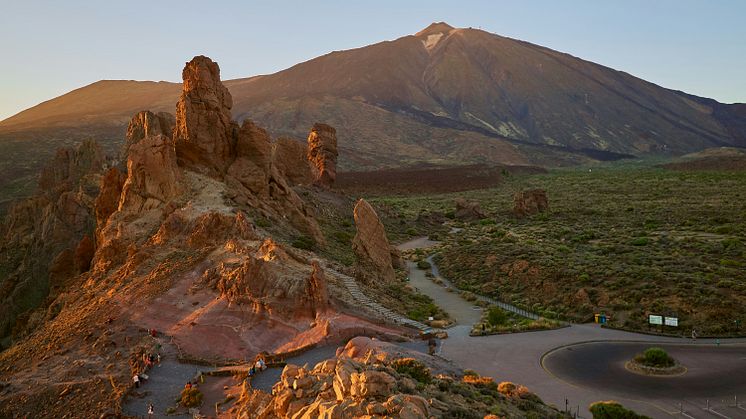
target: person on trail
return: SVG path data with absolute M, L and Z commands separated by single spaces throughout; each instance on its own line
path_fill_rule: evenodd
M 697 336 L 696 330 L 693 327 L 691 335 L 693 340 L 696 340 Z
M 430 337 L 428 341 L 428 351 L 429 355 L 433 355 L 435 354 L 435 350 L 437 346 L 437 344 L 434 338 L 432 337 Z
M 192 384 L 191 382 L 187 382 L 185 385 L 185 389 L 189 390 L 190 389 L 192 388 Z
M 256 362 L 255 364 L 255 368 L 257 371 L 262 371 L 266 369 L 267 368 L 263 358 L 259 357 Z
M 152 403 L 149 403 L 147 413 L 149 418 L 153 418 L 154 414 L 154 407 Z
M 159 368 L 160 367 L 161 361 L 161 357 L 160 353 L 156 355 L 158 356 L 156 358 L 157 362 Z
M 136 389 L 140 387 L 140 379 L 138 374 L 136 374 L 132 378 Z

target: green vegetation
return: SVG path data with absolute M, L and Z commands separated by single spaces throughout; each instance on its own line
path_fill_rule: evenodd
M 646 330 L 648 313 L 678 313 L 679 327 L 667 331 L 685 334 L 695 327 L 701 335 L 743 334 L 738 325 L 746 323 L 746 278 L 743 274 L 746 256 L 746 172 L 678 172 L 652 167 L 644 163 L 615 163 L 583 168 L 553 170 L 549 174 L 511 177 L 497 188 L 459 193 L 404 197 L 382 197 L 372 200 L 377 208 L 385 208 L 383 220 L 391 239 L 400 241 L 410 238 L 406 231 L 413 228 L 425 235 L 435 235 L 443 241 L 442 249 L 435 259 L 442 274 L 462 290 L 493 297 L 549 317 L 580 322 L 591 321 L 594 313 L 602 312 L 609 314 L 611 326 Z M 534 188 L 546 189 L 549 199 L 550 211 L 521 219 L 512 215 L 513 195 L 516 191 Z M 496 224 L 446 219 L 445 214 L 453 211 L 455 198 L 460 196 L 478 202 Z M 448 235 L 453 226 L 464 229 Z M 439 217 L 449 223 L 432 222 Z
M 638 354 L 635 358 L 635 361 L 645 366 L 657 368 L 667 368 L 675 365 L 675 361 L 664 349 L 656 347 L 652 347 L 645 350 L 642 354 Z
M 402 358 L 394 360 L 391 366 L 400 374 L 408 375 L 420 383 L 429 384 L 432 380 L 431 372 L 427 366 L 421 362 L 413 358 Z
M 203 395 L 197 388 L 191 387 L 193 388 L 185 388 L 181 393 L 181 397 L 180 402 L 182 406 L 189 408 L 195 407 L 199 407 L 202 403 Z
M 291 242 L 292 246 L 300 249 L 307 250 L 313 250 L 316 244 L 313 239 L 307 236 L 298 236 Z
M 472 335 L 484 335 L 506 333 L 512 333 L 536 330 L 545 330 L 557 328 L 561 326 L 559 322 L 543 318 L 536 320 L 522 317 L 514 313 L 506 311 L 496 306 L 492 306 L 487 309 L 482 322 L 475 325 L 471 332 Z
M 613 401 L 600 401 L 591 404 L 589 410 L 592 414 L 594 419 L 650 419 L 649 417 L 638 414 L 631 410 L 625 408 L 617 402 Z

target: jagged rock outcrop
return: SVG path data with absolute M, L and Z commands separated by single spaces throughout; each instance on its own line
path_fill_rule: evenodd
M 477 220 L 482 219 L 487 217 L 486 213 L 482 209 L 479 203 L 475 201 L 468 201 L 461 197 L 455 199 L 455 218 L 463 220 Z
M 222 174 L 233 159 L 233 150 L 235 146 L 235 132 L 238 126 L 231 119 L 232 98 L 230 93 L 220 80 L 220 71 L 217 63 L 204 56 L 195 56 L 184 68 L 182 73 L 183 83 L 182 93 L 177 104 L 174 137 L 179 162 L 196 169 L 205 168 Z
M 53 160 L 45 167 L 39 180 L 39 194 L 12 206 L 5 220 L 0 226 L 0 272 L 5 272 L 0 278 L 0 347 L 7 346 L 11 341 L 11 331 L 18 337 L 34 329 L 45 316 L 31 315 L 39 307 L 42 311 L 44 303 L 61 291 L 63 283 L 80 272 L 87 270 L 90 263 L 93 230 L 95 226 L 93 202 L 98 193 L 100 175 L 107 162 L 98 144 L 93 141 L 85 141 L 75 149 L 60 149 Z
M 93 140 L 85 140 L 76 149 L 70 148 L 62 148 L 58 149 L 54 159 L 42 169 L 39 181 L 39 188 L 43 191 L 48 191 L 52 189 L 66 190 L 73 189 L 84 176 L 99 173 L 104 165 L 107 164 L 103 151 L 97 142 Z
M 228 169 L 228 174 L 237 180 L 252 193 L 263 197 L 267 196 L 269 189 L 270 166 L 272 158 L 272 151 L 271 138 L 265 130 L 247 119 L 243 123 L 238 133 L 235 151 L 235 159 Z
M 178 197 L 183 190 L 181 183 L 181 173 L 177 163 L 177 158 L 172 140 L 164 135 L 156 135 L 144 138 L 130 147 L 127 164 L 127 178 L 123 186 L 118 208 L 122 213 L 136 214 L 157 208 Z
M 99 232 L 106 224 L 109 218 L 118 208 L 122 190 L 125 182 L 127 178 L 126 174 L 122 173 L 117 167 L 111 167 L 103 176 L 101 182 L 100 191 L 94 203 L 94 209 L 96 217 L 96 221 L 97 231 L 96 236 L 98 241 Z
M 305 317 L 312 320 L 329 308 L 329 299 L 325 276 L 318 262 L 308 263 L 290 254 L 279 244 L 268 238 L 257 248 L 233 249 L 246 256 L 241 261 L 233 263 L 223 263 L 207 271 L 202 280 L 215 288 L 226 298 L 233 303 L 250 306 L 253 313 L 260 313 L 291 320 Z
M 293 139 L 281 137 L 277 139 L 273 145 L 272 154 L 272 160 L 273 164 L 277 169 L 288 181 L 290 185 L 307 184 L 311 183 L 313 180 L 312 170 L 308 160 L 308 155 L 307 144 Z
M 146 137 L 161 135 L 169 137 L 172 137 L 175 124 L 175 118 L 172 114 L 165 112 L 154 113 L 149 111 L 141 111 L 132 118 L 128 126 L 126 134 L 126 141 L 122 149 L 121 156 L 122 160 L 126 162 L 130 147 Z
M 519 217 L 523 217 L 548 210 L 549 206 L 546 191 L 541 189 L 530 190 L 517 192 L 514 196 L 514 203 L 513 214 Z
M 386 235 L 385 229 L 373 207 L 363 199 L 359 199 L 354 208 L 354 218 L 357 231 L 353 239 L 353 248 L 361 264 L 373 268 L 376 275 L 385 282 L 390 282 L 395 280 L 395 273 L 392 264 L 391 248 Z
M 336 130 L 332 127 L 326 124 L 316 123 L 309 134 L 307 141 L 308 145 L 308 159 L 311 164 L 313 175 L 314 183 L 323 187 L 330 188 L 336 179 L 336 165 L 338 153 L 337 146 Z

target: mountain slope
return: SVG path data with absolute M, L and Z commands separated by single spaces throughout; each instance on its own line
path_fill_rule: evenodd
M 456 29 L 444 23 L 437 23 L 416 34 L 356 49 L 333 52 L 271 75 L 232 80 L 225 83 L 233 96 L 233 116 L 237 119 L 251 118 L 269 129 L 273 135 L 304 137 L 306 128 L 319 120 L 337 126 L 342 170 L 358 170 L 413 165 L 421 163 L 440 164 L 486 163 L 517 164 L 533 163 L 553 165 L 585 161 L 591 158 L 618 158 L 617 153 L 637 155 L 648 153 L 683 154 L 717 146 L 746 146 L 746 115 L 741 104 L 728 105 L 664 88 L 618 71 L 533 44 L 472 29 Z M 43 103 L 0 122 L 0 152 L 9 159 L 0 163 L 0 176 L 17 181 L 17 173 L 35 173 L 37 163 L 27 163 L 32 146 L 38 155 L 56 149 L 61 141 L 78 141 L 90 135 L 102 141 L 105 151 L 115 150 L 121 142 L 128 117 L 139 109 L 166 110 L 176 102 L 180 84 L 161 82 L 101 81 Z M 8 183 L 0 185 L 4 197 Z

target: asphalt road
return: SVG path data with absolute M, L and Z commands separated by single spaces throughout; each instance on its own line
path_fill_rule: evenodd
M 602 388 L 610 394 L 627 398 L 653 400 L 680 398 L 702 398 L 716 400 L 723 397 L 731 397 L 735 394 L 746 394 L 746 347 L 739 345 L 704 346 L 660 344 L 653 345 L 663 348 L 688 369 L 684 375 L 666 377 L 641 375 L 626 370 L 624 364 L 637 354 L 652 346 L 650 343 L 610 342 L 600 342 L 568 346 L 552 351 L 543 358 L 542 362 L 545 369 L 556 377 L 575 385 L 590 388 Z
M 459 365 L 499 381 L 510 381 L 525 385 L 548 403 L 584 418 L 591 417 L 587 407 L 593 402 L 603 400 L 616 400 L 639 413 L 655 418 L 746 418 L 746 339 L 727 339 L 719 347 L 714 339 L 691 340 L 634 333 L 602 328 L 594 324 L 574 324 L 568 327 L 554 330 L 476 337 L 468 336 L 473 319 L 465 314 L 473 309 L 473 304 L 434 285 L 416 266 L 409 265 L 412 284 L 447 311 L 453 312 L 458 325 L 448 329 L 449 338 L 443 341 L 439 353 Z M 649 346 L 663 346 L 690 369 L 680 378 L 658 378 L 639 376 L 624 370 L 623 362 Z M 414 242 L 401 245 L 413 248 L 422 243 Z

